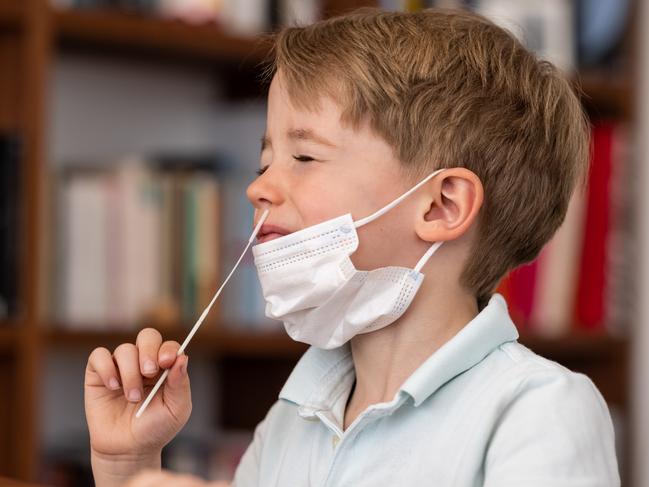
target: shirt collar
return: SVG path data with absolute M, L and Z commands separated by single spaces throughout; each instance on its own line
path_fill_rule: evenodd
M 485 308 L 450 340 L 441 347 L 422 364 L 404 383 L 401 389 L 413 397 L 415 407 L 419 405 L 448 381 L 476 365 L 494 350 L 503 344 L 517 339 L 519 335 L 516 328 L 509 315 L 505 299 L 499 294 L 494 294 Z
M 343 383 L 349 382 L 349 387 L 353 381 L 349 381 L 349 375 L 353 375 L 353 361 L 349 343 L 331 350 L 320 349 L 312 346 L 305 353 L 298 362 L 281 391 L 279 397 L 292 402 L 304 408 L 315 410 L 330 409 L 336 399 L 343 391 L 339 390 Z M 348 380 L 344 380 L 346 376 Z
M 503 344 L 518 339 L 518 333 L 514 324 L 509 316 L 506 302 L 500 294 L 494 294 L 485 308 L 453 337 L 427 359 L 404 383 L 400 389 L 412 397 L 416 407 L 448 381 L 477 364 L 496 348 Z M 309 348 L 299 361 L 281 391 L 279 397 L 313 411 L 330 409 L 345 388 L 351 387 L 353 375 L 353 361 L 348 343 L 331 351 L 313 347 Z

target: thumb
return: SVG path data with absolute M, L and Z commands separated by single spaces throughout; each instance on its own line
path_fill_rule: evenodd
M 174 418 L 175 417 L 182 426 L 188 419 L 192 409 L 190 383 L 187 369 L 188 361 L 188 356 L 183 354 L 177 358 L 170 370 L 163 392 L 163 399 L 165 405 Z

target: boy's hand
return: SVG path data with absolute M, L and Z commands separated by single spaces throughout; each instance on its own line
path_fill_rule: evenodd
M 179 475 L 168 472 L 160 471 L 146 471 L 130 479 L 124 487 L 229 487 L 230 484 L 223 482 L 218 482 L 208 483 L 196 477 L 188 475 Z
M 112 355 L 106 348 L 97 348 L 90 354 L 85 374 L 85 410 L 89 430 L 94 474 L 99 485 L 98 476 L 124 479 L 145 467 L 159 468 L 161 450 L 182 428 L 190 416 L 192 405 L 186 355 L 175 357 L 180 345 L 176 342 L 168 341 L 163 343 L 160 333 L 154 329 L 148 328 L 139 332 L 135 344 L 125 343 L 118 346 Z M 135 414 L 140 405 L 157 380 L 162 369 L 171 368 L 166 381 L 141 417 L 136 419 Z

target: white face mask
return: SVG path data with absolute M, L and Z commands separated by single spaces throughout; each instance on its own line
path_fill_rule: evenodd
M 350 213 L 255 246 L 252 250 L 266 304 L 265 312 L 268 317 L 283 321 L 288 334 L 295 340 L 326 349 L 339 347 L 358 334 L 371 332 L 387 326 L 399 318 L 410 305 L 423 280 L 421 269 L 443 242 L 433 244 L 413 269 L 395 266 L 378 268 L 370 271 L 356 270 L 349 256 L 358 248 L 359 241 L 356 229 L 378 218 L 397 205 L 443 169 L 434 172 L 404 194 L 370 216 L 354 222 Z

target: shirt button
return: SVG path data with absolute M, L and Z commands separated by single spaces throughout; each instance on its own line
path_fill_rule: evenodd
M 340 438 L 336 435 L 335 434 L 332 438 L 332 446 L 334 450 L 337 446 L 340 440 Z

